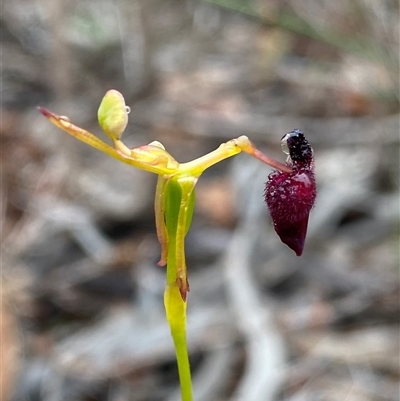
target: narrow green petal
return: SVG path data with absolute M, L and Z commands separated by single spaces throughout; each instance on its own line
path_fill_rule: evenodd
M 126 163 L 126 159 L 121 155 L 112 147 L 101 140 L 91 133 L 73 124 L 68 118 L 64 116 L 60 116 L 42 107 L 38 107 L 38 110 L 51 122 L 59 128 L 63 130 L 76 138 L 97 149 L 117 159 Z
M 194 176 L 200 176 L 206 169 L 219 162 L 225 159 L 235 155 L 241 152 L 242 150 L 238 143 L 238 139 L 234 139 L 222 144 L 215 150 L 201 157 L 189 162 L 180 164 L 180 170 Z
M 165 223 L 165 189 L 167 182 L 166 176 L 159 175 L 157 183 L 155 199 L 155 215 L 157 236 L 161 246 L 161 257 L 158 263 L 159 266 L 163 266 L 166 265 L 168 256 L 168 234 L 167 229 Z
M 73 124 L 67 117 L 58 115 L 42 107 L 37 108 L 48 120 L 61 129 L 83 142 L 107 154 L 112 157 L 129 165 L 151 172 L 158 174 L 172 174 L 177 172 L 179 165 L 167 152 L 158 146 L 148 145 L 133 149 L 123 148 L 119 147 L 119 151 L 104 142 L 91 133 Z M 120 141 L 115 142 L 121 145 Z M 130 155 L 126 154 L 130 151 Z

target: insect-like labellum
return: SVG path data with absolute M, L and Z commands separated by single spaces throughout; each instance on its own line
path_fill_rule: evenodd
M 282 150 L 289 155 L 286 164 L 292 168 L 291 172 L 284 172 L 276 170 L 271 173 L 268 178 L 265 189 L 265 199 L 273 221 L 274 227 L 282 242 L 289 246 L 299 257 L 302 254 L 307 231 L 309 214 L 315 202 L 316 194 L 316 186 L 314 172 L 313 150 L 304 135 L 300 130 L 296 129 L 283 137 L 281 142 Z

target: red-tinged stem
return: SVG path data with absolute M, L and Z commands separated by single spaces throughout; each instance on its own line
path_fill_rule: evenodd
M 267 164 L 272 167 L 283 172 L 287 172 L 288 173 L 292 172 L 292 171 L 291 167 L 276 160 L 271 158 L 263 153 L 259 150 L 255 148 L 254 153 L 251 153 L 251 155 L 266 164 Z
M 247 136 L 239 136 L 235 141 L 236 145 L 244 152 L 256 158 L 266 164 L 281 171 L 290 173 L 292 171 L 291 167 L 287 165 L 277 161 L 269 157 L 256 148 L 253 143 L 249 140 Z

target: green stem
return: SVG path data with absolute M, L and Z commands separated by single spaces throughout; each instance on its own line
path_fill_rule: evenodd
M 178 366 L 180 385 L 181 389 L 182 401 L 193 401 L 192 389 L 191 376 L 189 360 L 187 348 L 186 335 L 181 339 L 177 336 L 173 336 Z
M 184 249 L 184 239 L 191 221 L 191 216 L 193 212 L 194 199 L 193 196 L 194 186 L 196 182 L 196 178 L 183 176 L 171 178 L 167 185 L 165 192 L 165 220 L 168 233 L 167 272 L 167 284 L 164 295 L 164 301 L 167 319 L 169 324 L 175 348 L 178 367 L 182 401 L 193 401 L 190 368 L 186 337 L 186 294 L 188 290 Z
M 161 257 L 158 263 L 159 266 L 165 266 L 167 263 L 168 241 L 168 236 L 167 229 L 165 223 L 165 201 L 164 197 L 165 193 L 165 189 L 168 179 L 162 175 L 159 175 L 158 178 L 155 197 L 155 216 L 157 236 L 161 246 Z
M 178 367 L 182 401 L 191 401 L 193 400 L 190 368 L 186 337 L 186 302 L 182 298 L 177 282 L 174 281 L 167 284 L 164 295 L 164 301 L 167 318 L 170 328 L 174 344 Z M 171 271 L 176 270 L 175 240 L 169 243 L 169 250 L 167 268 L 167 277 L 171 275 Z

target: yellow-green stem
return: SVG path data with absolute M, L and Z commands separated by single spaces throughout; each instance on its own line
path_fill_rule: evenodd
M 192 389 L 191 376 L 189 359 L 187 347 L 186 336 L 186 331 L 184 337 L 181 338 L 179 335 L 175 336 L 172 334 L 174 341 L 175 348 L 178 366 L 180 385 L 181 389 L 182 401 L 193 401 Z
M 168 282 L 164 295 L 164 301 L 167 319 L 169 324 L 175 348 L 178 367 L 182 401 L 193 401 L 190 367 L 187 348 L 186 333 L 186 301 L 183 300 L 176 279 L 176 273 L 177 269 L 176 262 L 176 249 L 175 238 L 168 243 L 169 252 L 168 250 L 167 278 Z
M 166 184 L 166 197 L 164 206 L 166 227 L 168 232 L 167 251 L 167 284 L 164 295 L 164 300 L 167 318 L 170 328 L 175 348 L 178 367 L 182 401 L 193 401 L 190 366 L 187 348 L 186 333 L 186 296 L 188 288 L 184 247 L 184 239 L 191 221 L 194 203 L 194 186 L 197 180 L 192 177 L 180 176 L 182 177 L 171 177 L 170 181 Z

